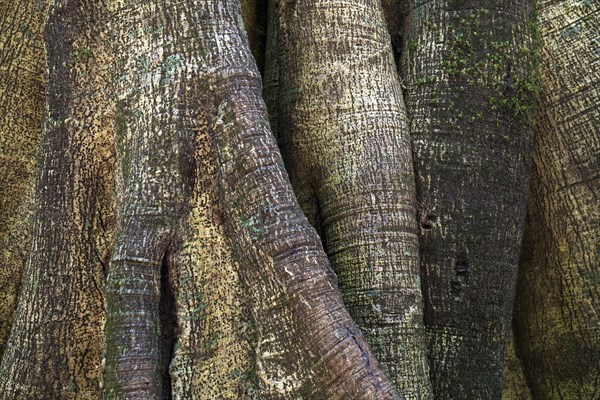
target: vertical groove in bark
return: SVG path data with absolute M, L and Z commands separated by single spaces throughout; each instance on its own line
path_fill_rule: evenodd
M 402 40 L 404 33 L 404 26 L 406 15 L 408 14 L 410 7 L 410 2 L 402 0 L 381 0 L 387 30 L 390 36 L 391 43 L 395 61 L 398 68 L 400 68 L 402 45 Z
M 49 68 L 47 116 L 36 181 L 36 208 L 33 225 L 31 249 L 28 258 L 22 290 L 11 333 L 0 368 L 0 391 L 6 399 L 54 398 L 58 399 L 99 398 L 102 329 L 103 323 L 103 271 L 110 245 L 112 226 L 112 172 L 114 168 L 110 124 L 111 110 L 108 105 L 106 87 L 107 78 L 103 67 L 108 61 L 102 43 L 103 11 L 89 1 L 54 1 L 50 10 L 45 31 L 46 51 Z
M 206 110 L 210 118 L 211 135 L 217 159 L 220 197 L 228 234 L 236 240 L 235 252 L 244 267 L 240 269 L 241 279 L 252 289 L 252 314 L 257 324 L 256 375 L 260 399 L 279 398 L 342 399 L 353 398 L 376 399 L 398 398 L 391 383 L 381 371 L 358 330 L 343 307 L 332 272 L 315 233 L 306 220 L 295 199 L 273 137 L 269 131 L 266 110 L 261 95 L 260 77 L 249 53 L 247 41 L 239 26 L 239 2 L 204 2 L 201 13 L 217 17 L 219 24 L 205 22 L 202 26 L 200 45 L 207 50 L 204 63 L 211 68 L 206 80 L 213 109 Z
M 248 37 L 250 49 L 256 62 L 258 69 L 262 74 L 264 70 L 265 53 L 267 30 L 267 0 L 241 0 L 242 17 L 244 25 L 244 29 Z
M 297 197 L 310 220 L 319 220 L 328 254 L 339 281 L 345 304 L 377 357 L 398 387 L 400 394 L 407 399 L 431 398 L 431 391 L 426 353 L 419 265 L 419 250 L 416 221 L 414 178 L 409 134 L 401 88 L 381 5 L 378 0 L 357 0 L 341 4 L 331 0 L 309 1 L 280 1 L 271 17 L 278 30 L 272 43 L 277 59 L 269 62 L 279 66 L 278 96 L 270 96 L 276 107 L 280 144 Z
M 174 350 L 176 330 L 176 308 L 173 280 L 173 271 L 172 264 L 170 260 L 170 254 L 166 253 L 162 261 L 160 274 L 161 276 L 160 280 L 159 325 L 160 340 L 159 344 L 160 358 L 160 363 L 163 367 L 161 371 L 161 380 L 163 393 L 162 400 L 172 400 L 172 392 L 171 388 L 172 384 L 170 372 L 167 367 L 170 363 L 174 355 Z
M 193 44 L 191 40 L 194 30 L 177 23 L 176 3 L 166 3 L 134 1 L 123 3 L 116 1 L 111 4 L 112 18 L 110 25 L 112 50 L 117 56 L 112 66 L 117 106 L 115 121 L 118 170 L 117 195 L 119 200 L 117 210 L 118 237 L 115 250 L 111 259 L 106 289 L 107 298 L 105 398 L 162 399 L 171 389 L 163 386 L 167 365 L 163 360 L 159 343 L 164 339 L 164 332 L 160 332 L 161 265 L 166 253 L 171 249 L 176 238 L 176 227 L 188 211 L 193 171 L 192 146 L 194 133 L 183 125 L 187 110 L 180 107 L 179 98 L 185 89 L 187 68 L 186 49 Z
M 280 72 L 278 49 L 279 37 L 279 20 L 278 15 L 280 0 L 268 0 L 267 15 L 267 28 L 265 54 L 263 80 L 263 96 L 268 108 L 270 125 L 272 132 L 278 140 L 279 131 L 278 126 L 279 102 L 278 104 Z M 309 216 L 309 222 L 313 222 Z
M 505 400 L 532 400 L 532 396 L 523 370 L 523 364 L 520 358 L 517 354 L 516 349 L 514 330 L 512 328 L 510 331 L 504 365 L 502 399 Z
M 44 112 L 45 70 L 42 29 L 46 6 L 44 1 L 24 0 L 26 1 L 2 0 L 0 4 L 0 106 L 2 113 L 0 120 L 0 176 L 2 180 L 0 187 L 0 358 L 8 336 L 17 299 L 22 272 L 26 262 L 27 252 L 30 236 L 30 222 L 32 214 L 33 178 L 38 148 L 41 139 Z
M 529 155 L 532 137 L 531 121 L 537 83 L 535 53 L 532 43 L 533 3 L 527 0 L 504 2 L 435 0 L 427 2 L 413 1 L 405 26 L 402 68 L 407 88 L 406 102 L 410 119 L 417 190 L 419 222 L 421 226 L 421 263 L 431 377 L 435 398 L 501 398 L 502 367 L 510 318 L 529 179 Z
M 534 399 L 588 399 L 600 397 L 600 319 L 600 255 L 598 241 L 600 234 L 600 99 L 599 46 L 600 22 L 598 3 L 590 1 L 538 1 L 541 42 L 541 83 L 542 93 L 536 125 L 536 137 L 526 239 L 523 249 L 515 310 L 517 342 Z

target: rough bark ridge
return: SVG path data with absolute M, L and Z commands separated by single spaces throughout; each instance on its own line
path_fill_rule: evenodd
M 45 89 L 44 63 L 39 61 L 44 59 L 43 44 L 43 20 L 45 16 L 45 2 L 30 0 L 23 1 L 3 0 L 0 4 L 0 106 L 2 110 L 0 121 L 0 176 L 2 180 L 0 187 L 0 356 L 1 358 L 11 325 L 13 313 L 16 306 L 21 277 L 26 261 L 30 236 L 31 206 L 33 199 L 33 179 L 39 144 L 41 139 L 44 113 Z
M 46 124 L 36 180 L 36 204 L 31 245 L 14 322 L 0 368 L 0 392 L 6 399 L 77 398 L 99 398 L 101 368 L 103 312 L 103 273 L 110 245 L 112 218 L 112 176 L 114 155 L 112 151 L 111 112 L 106 94 L 107 78 L 104 67 L 108 62 L 105 50 L 101 45 L 103 10 L 96 7 L 95 1 L 54 1 L 50 9 L 45 30 L 46 51 L 49 68 Z
M 276 26 L 268 55 L 275 56 L 267 65 L 276 65 L 280 79 L 271 89 L 278 92 L 269 95 L 279 131 L 277 135 L 296 196 L 309 220 L 319 229 L 330 260 L 337 275 L 346 307 L 404 398 L 431 398 L 424 332 L 416 219 L 414 181 L 410 142 L 402 93 L 381 6 L 378 0 L 357 0 L 343 3 L 327 0 L 273 1 L 270 24 Z
M 598 315 L 600 308 L 600 256 L 598 242 L 600 235 L 600 114 L 599 44 L 600 24 L 598 3 L 590 1 L 539 1 L 539 27 L 541 38 L 541 93 L 533 158 L 532 184 L 529 201 L 528 221 L 522 256 L 515 312 L 517 342 L 534 399 L 600 398 L 600 323 Z
M 397 398 L 392 384 L 380 370 L 358 330 L 343 307 L 332 272 L 315 233 L 302 214 L 289 185 L 275 142 L 268 129 L 266 109 L 260 95 L 260 76 L 253 61 L 241 23 L 240 4 L 233 2 L 141 2 L 113 3 L 113 51 L 121 56 L 115 62 L 117 106 L 115 124 L 119 168 L 118 197 L 118 237 L 107 280 L 107 300 L 105 397 L 152 398 L 168 397 L 168 383 L 164 381 L 165 359 L 160 353 L 159 312 L 161 265 L 168 251 L 171 269 L 175 268 L 179 339 L 171 369 L 173 397 L 183 397 L 206 388 L 216 394 L 223 378 L 230 397 L 285 398 Z M 224 308 L 240 294 L 235 278 L 202 293 L 185 289 L 196 278 L 203 286 L 220 275 L 211 272 L 192 279 L 188 260 L 212 257 L 203 241 L 208 233 L 219 247 L 209 249 L 224 259 L 229 272 L 238 271 L 253 303 L 250 307 L 257 331 L 249 344 L 254 346 L 254 360 L 246 360 L 250 349 L 241 342 L 238 349 L 226 345 L 239 339 L 234 331 L 244 323 L 241 303 L 239 315 L 209 314 L 212 298 Z M 183 234 L 181 230 L 204 218 L 204 225 Z M 197 170 L 209 161 L 218 166 L 215 175 L 207 175 L 213 168 Z M 219 318 L 229 323 L 224 336 L 216 326 Z M 204 354 L 195 354 L 197 341 L 203 341 Z M 232 246 L 237 263 L 230 262 Z M 221 209 L 214 209 L 216 194 Z
M 261 80 L 247 47 L 246 39 L 237 22 L 240 6 L 231 2 L 219 4 L 207 2 L 205 14 L 218 16 L 219 24 L 211 25 L 201 45 L 210 50 L 206 55 L 206 64 L 211 66 L 212 75 L 207 77 L 209 96 L 214 108 L 206 110 L 211 122 L 211 135 L 219 167 L 220 195 L 229 235 L 237 240 L 236 253 L 245 267 L 239 270 L 242 279 L 252 290 L 252 313 L 257 325 L 256 360 L 255 370 L 260 398 L 360 398 L 369 399 L 398 398 L 391 382 L 379 369 L 360 333 L 344 308 L 332 272 L 317 235 L 304 216 L 294 196 L 273 136 L 268 127 L 268 116 L 261 95 Z
M 427 2 L 413 1 L 405 24 L 402 69 L 407 89 L 406 102 L 411 123 L 411 133 L 417 188 L 419 222 L 421 227 L 421 262 L 428 347 L 432 384 L 436 398 L 500 398 L 502 386 L 502 368 L 511 313 L 519 250 L 529 179 L 529 155 L 532 136 L 531 122 L 536 88 L 535 59 L 530 22 L 533 17 L 533 3 L 527 0 L 510 2 L 435 0 Z
M 163 399 L 171 397 L 167 368 L 173 345 L 169 339 L 169 326 L 162 326 L 160 305 L 171 288 L 170 269 L 170 253 L 177 236 L 177 227 L 189 211 L 193 165 L 192 155 L 193 131 L 183 126 L 187 110 L 180 108 L 179 99 L 185 88 L 179 72 L 184 56 L 178 51 L 186 47 L 186 32 L 177 23 L 169 24 L 173 5 L 154 2 L 131 1 L 125 2 L 116 1 L 111 3 L 110 42 L 115 57 L 112 72 L 116 105 L 115 120 L 115 139 L 117 147 L 117 237 L 110 264 L 106 288 L 107 296 L 105 398 Z M 164 311 L 173 312 L 169 307 Z

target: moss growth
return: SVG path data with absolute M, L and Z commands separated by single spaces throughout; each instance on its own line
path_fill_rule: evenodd
M 437 81 L 437 79 L 435 76 L 431 75 L 425 77 L 416 79 L 415 84 L 419 86 L 424 85 L 428 83 L 433 83 Z
M 91 57 L 92 53 L 91 49 L 85 46 L 81 46 L 76 49 L 76 51 L 72 55 L 70 60 L 72 64 L 84 63 Z
M 450 77 L 465 83 L 465 85 L 457 85 L 464 90 L 469 86 L 484 85 L 490 88 L 493 93 L 488 101 L 492 111 L 507 112 L 512 119 L 530 124 L 539 88 L 539 84 L 537 75 L 538 65 L 537 43 L 539 34 L 535 12 L 528 24 L 528 31 L 536 43 L 533 47 L 522 45 L 518 47 L 512 45 L 511 37 L 516 34 L 510 29 L 499 27 L 500 34 L 495 31 L 493 37 L 488 34 L 479 34 L 477 28 L 481 23 L 478 15 L 473 12 L 465 16 L 455 17 L 456 28 L 449 28 L 448 50 L 442 63 L 442 70 Z M 469 117 L 468 122 L 475 122 L 478 118 L 475 114 Z M 462 118 L 460 110 L 454 110 L 458 118 Z M 518 63 L 520 68 L 513 70 L 513 62 Z
M 30 38 L 32 37 L 34 33 L 32 29 L 29 26 L 29 25 L 24 22 L 21 22 L 19 25 L 19 31 L 23 33 L 26 37 Z
M 176 75 L 178 70 L 183 64 L 183 58 L 181 54 L 176 53 L 169 56 L 165 59 L 162 65 L 163 79 L 168 82 Z
M 407 45 L 407 48 L 409 52 L 413 52 L 417 50 L 418 48 L 418 44 L 416 41 L 410 40 Z

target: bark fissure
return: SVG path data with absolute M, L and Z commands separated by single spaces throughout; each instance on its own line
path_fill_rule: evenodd
M 365 336 L 376 356 L 405 398 L 431 398 L 431 392 L 426 354 L 422 302 L 420 287 L 414 180 L 408 128 L 400 83 L 380 1 L 347 1 L 342 8 L 337 1 L 274 2 L 270 3 L 269 40 L 267 58 L 266 95 L 277 137 L 295 193 L 308 219 L 319 229 L 333 268 L 337 274 L 345 305 Z

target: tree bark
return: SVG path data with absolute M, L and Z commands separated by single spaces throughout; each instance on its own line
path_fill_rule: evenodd
M 515 340 L 514 329 L 511 329 L 508 342 L 505 359 L 503 377 L 503 381 L 502 400 L 532 400 L 531 392 L 524 373 L 522 360 L 517 353 Z
M 45 2 L 5 0 L 0 2 L 0 105 L 3 116 L 0 120 L 0 176 L 2 180 L 0 188 L 0 356 L 2 355 L 11 325 L 22 275 L 26 260 L 30 237 L 31 205 L 33 201 L 33 179 L 43 124 L 45 92 L 45 64 L 39 61 L 44 58 L 42 25 L 45 14 Z
M 413 169 L 406 114 L 390 41 L 379 1 L 351 1 L 341 6 L 335 1 L 273 1 L 270 25 L 277 26 L 269 54 L 277 58 L 267 61 L 278 68 L 279 82 L 269 89 L 278 91 L 269 96 L 277 121 L 279 143 L 297 197 L 307 217 L 322 233 L 323 242 L 339 281 L 345 305 L 404 398 L 431 398 L 431 392 L 425 346 L 420 280 Z
M 188 2 L 130 2 L 122 7 L 115 3 L 111 43 L 117 44 L 112 51 L 123 56 L 115 61 L 113 72 L 118 109 L 116 119 L 119 169 L 122 173 L 119 194 L 120 245 L 113 257 L 107 291 L 114 295 L 108 299 L 106 397 L 148 398 L 244 398 L 252 393 L 248 313 L 237 273 L 238 264 L 232 255 L 231 242 L 225 234 L 216 186 L 216 168 L 207 132 L 206 117 L 199 115 L 203 97 L 199 77 L 209 74 L 203 53 L 198 46 L 198 27 L 207 23 L 206 10 Z
M 75 398 L 100 398 L 103 314 L 103 274 L 111 246 L 113 218 L 113 183 L 114 157 L 111 126 L 112 109 L 107 97 L 106 65 L 109 61 L 106 49 L 102 46 L 104 10 L 92 2 L 67 0 L 52 2 L 45 28 L 46 53 L 49 69 L 46 123 L 35 187 L 35 210 L 31 243 L 18 305 L 11 332 L 0 368 L 0 393 L 8 399 Z
M 529 158 L 532 136 L 532 114 L 536 90 L 535 59 L 530 22 L 533 17 L 532 1 L 507 2 L 436 0 L 428 2 L 412 2 L 406 22 L 402 58 L 402 70 L 407 87 L 406 102 L 410 118 L 420 226 L 421 266 L 430 369 L 435 398 L 501 398 L 503 360 L 512 307 L 520 243 L 528 186 Z
M 105 395 L 111 398 L 160 398 L 165 385 L 160 378 L 163 373 L 158 317 L 160 293 L 160 265 L 167 252 L 176 252 L 176 244 L 181 241 L 180 222 L 198 217 L 187 217 L 194 189 L 208 185 L 202 176 L 196 183 L 192 163 L 195 152 L 218 165 L 214 178 L 219 200 L 216 223 L 223 217 L 224 228 L 215 227 L 218 243 L 224 234 L 223 252 L 232 250 L 237 262 L 227 266 L 237 272 L 251 299 L 250 309 L 256 329 L 252 370 L 244 359 L 249 350 L 242 345 L 238 353 L 223 354 L 241 364 L 241 368 L 218 373 L 239 384 L 230 392 L 240 394 L 240 380 L 250 380 L 245 395 L 266 398 L 397 398 L 395 390 L 378 366 L 358 330 L 343 307 L 333 275 L 316 234 L 301 213 L 288 182 L 275 142 L 268 128 L 266 111 L 261 96 L 260 77 L 248 48 L 248 42 L 240 24 L 240 4 L 233 2 L 216 3 L 210 1 L 161 3 L 131 2 L 124 8 L 117 8 L 112 26 L 115 53 L 124 55 L 115 65 L 123 72 L 116 86 L 117 99 L 116 130 L 120 183 L 117 187 L 119 235 L 107 282 L 107 370 L 105 376 Z M 206 385 L 217 385 L 212 376 L 190 378 L 181 357 L 193 356 L 178 347 L 171 370 L 176 398 L 189 393 L 186 380 Z M 130 21 L 150 21 L 166 21 L 162 40 L 154 40 L 146 32 L 129 39 Z M 206 350 L 226 349 L 218 332 L 202 338 Z M 184 269 L 185 254 L 173 254 L 179 262 L 179 284 L 182 289 L 187 282 Z M 195 318 L 206 307 L 203 296 L 190 302 L 197 306 Z M 186 291 L 175 294 L 179 305 L 194 292 Z M 235 280 L 230 280 L 222 287 L 235 295 Z M 186 329 L 184 314 L 179 311 L 179 329 Z M 236 335 L 230 331 L 230 342 Z
M 524 367 L 535 399 L 596 398 L 600 397 L 600 322 L 598 316 L 600 305 L 600 256 L 598 242 L 600 235 L 600 124 L 600 92 L 598 38 L 600 27 L 597 4 L 593 2 L 539 1 L 539 28 L 541 36 L 541 98 L 536 125 L 536 139 L 533 155 L 532 187 L 530 191 L 527 231 L 523 246 L 515 312 L 517 345 L 523 357 Z
M 230 3 L 220 6 L 210 4 L 210 14 L 221 17 L 219 26 L 212 26 L 203 48 L 214 49 L 206 56 L 213 60 L 217 78 L 208 82 L 210 104 L 214 107 L 208 110 L 210 131 L 218 165 L 219 193 L 229 235 L 236 238 L 235 254 L 246 267 L 240 270 L 241 280 L 252 289 L 252 313 L 257 325 L 256 370 L 260 398 L 363 398 L 368 399 L 397 398 L 394 388 L 379 368 L 360 333 L 343 306 L 333 274 L 316 233 L 308 223 L 294 197 L 274 139 L 268 128 L 268 117 L 261 95 L 261 79 L 248 51 L 245 37 L 236 24 L 237 5 Z M 221 46 L 216 40 L 228 40 L 228 46 Z

